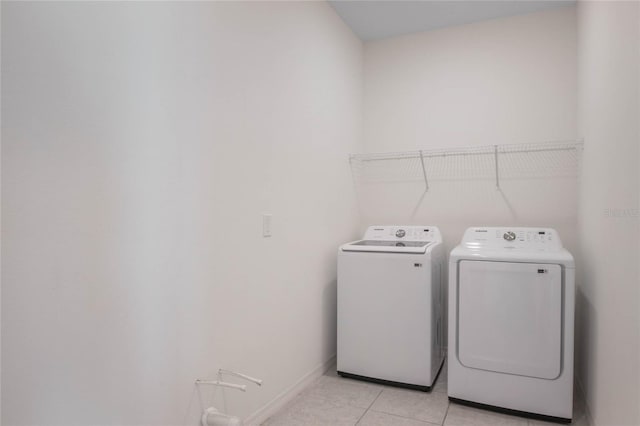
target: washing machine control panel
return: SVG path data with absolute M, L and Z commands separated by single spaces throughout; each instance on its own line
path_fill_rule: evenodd
M 364 240 L 397 241 L 441 241 L 441 237 L 439 229 L 437 227 L 429 226 L 370 226 L 367 230 L 364 236 Z
M 493 227 L 477 227 L 473 228 L 469 228 L 465 233 L 462 243 L 470 248 L 503 248 L 533 250 L 556 250 L 562 248 L 562 244 L 556 231 L 550 228 L 531 228 L 515 227 L 511 228 Z

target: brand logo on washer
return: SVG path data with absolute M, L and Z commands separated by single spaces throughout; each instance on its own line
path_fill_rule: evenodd
M 422 268 L 421 267 L 423 266 L 422 263 L 414 263 L 414 267 Z

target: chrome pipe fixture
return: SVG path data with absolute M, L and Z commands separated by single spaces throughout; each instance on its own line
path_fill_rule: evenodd
M 223 374 L 225 374 L 233 376 L 238 377 L 256 384 L 256 385 L 261 386 L 263 381 L 259 379 L 246 375 L 242 373 L 232 371 L 224 369 L 219 369 L 218 373 L 222 375 Z
M 246 392 L 246 385 L 240 385 L 232 383 L 215 380 L 205 380 L 197 379 L 195 383 L 197 384 L 195 385 L 208 385 L 224 387 L 230 388 L 242 391 L 242 392 Z

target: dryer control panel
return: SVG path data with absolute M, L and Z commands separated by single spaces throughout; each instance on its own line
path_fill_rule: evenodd
M 367 240 L 394 241 L 440 241 L 442 240 L 440 232 L 438 228 L 433 226 L 369 226 L 363 238 Z
M 558 250 L 562 248 L 562 244 L 556 231 L 552 228 L 500 227 L 475 227 L 467 229 L 461 243 L 469 248 L 504 248 L 534 250 Z

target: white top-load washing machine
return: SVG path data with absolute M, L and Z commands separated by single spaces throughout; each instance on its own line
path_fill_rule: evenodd
M 445 254 L 439 229 L 432 226 L 372 226 L 367 229 L 363 239 L 340 246 L 338 254 L 337 314 L 337 373 L 344 376 L 426 391 L 430 390 L 444 361 L 444 282 Z
M 489 228 L 469 228 L 465 233 L 462 243 L 451 252 L 449 263 L 449 312 L 448 395 L 451 400 L 484 405 L 498 410 L 563 422 L 570 422 L 572 417 L 574 335 L 575 269 L 573 257 L 563 246 L 556 230 L 545 228 Z

